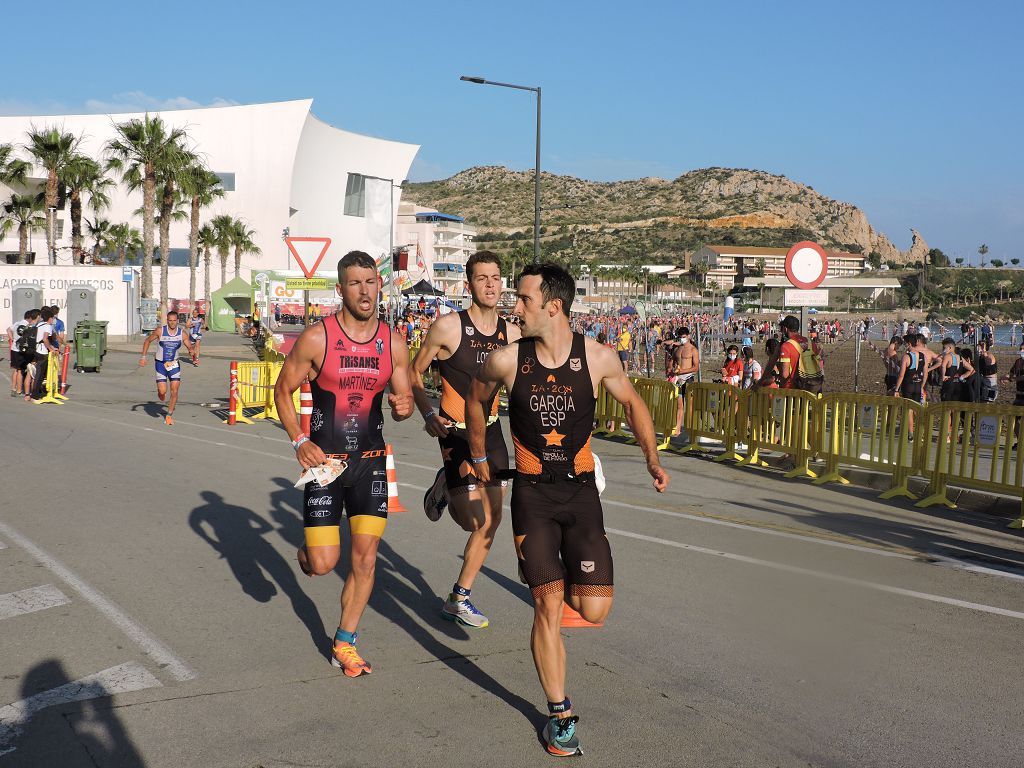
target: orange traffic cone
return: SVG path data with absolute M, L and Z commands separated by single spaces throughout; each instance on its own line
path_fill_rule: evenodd
M 563 603 L 563 609 L 561 623 L 561 628 L 603 627 L 603 622 L 595 624 L 587 621 L 567 603 Z
M 397 476 L 392 448 L 391 444 L 386 444 L 386 472 L 388 492 L 388 514 L 403 513 L 408 511 L 401 503 L 398 492 L 397 480 Z

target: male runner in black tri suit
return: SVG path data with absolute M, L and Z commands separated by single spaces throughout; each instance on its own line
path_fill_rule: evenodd
M 372 592 L 377 551 L 387 521 L 388 503 L 385 442 L 382 434 L 384 389 L 390 387 L 387 397 L 395 421 L 402 421 L 413 413 L 413 401 L 408 372 L 409 354 L 403 338 L 376 317 L 380 280 L 375 261 L 365 252 L 352 251 L 339 260 L 337 290 L 343 301 L 340 311 L 305 329 L 288 354 L 275 386 L 275 404 L 303 470 L 323 464 L 329 455 L 348 462 L 343 474 L 325 487 L 311 481 L 304 487 L 303 508 L 305 543 L 297 552 L 300 568 L 308 575 L 325 575 L 335 568 L 340 556 L 340 526 L 342 511 L 349 519 L 351 566 L 341 596 L 342 613 L 334 643 L 332 663 L 354 678 L 372 671 L 356 650 L 356 628 Z M 313 397 L 313 412 L 309 437 L 301 432 L 292 397 L 303 380 L 309 378 Z
M 501 295 L 501 260 L 491 251 L 480 251 L 471 256 L 466 263 L 467 285 L 473 302 L 468 310 L 443 316 L 434 322 L 427 334 L 412 365 L 412 386 L 417 405 L 425 421 L 425 431 L 439 440 L 443 464 L 424 500 L 425 511 L 432 520 L 439 520 L 446 502 L 454 519 L 469 534 L 459 575 L 442 609 L 442 617 L 472 628 L 486 628 L 490 621 L 469 600 L 474 581 L 488 554 L 501 519 L 503 491 L 508 481 L 496 479 L 486 484 L 479 482 L 472 467 L 465 429 L 465 401 L 474 374 L 490 352 L 520 338 L 520 329 L 498 316 L 497 308 Z M 508 454 L 498 415 L 498 403 L 496 397 L 488 411 L 487 451 L 495 468 L 501 471 L 508 468 Z M 436 356 L 442 387 L 438 414 L 434 411 L 427 397 L 422 376 Z
M 472 465 L 481 483 L 492 478 L 486 447 L 486 419 L 490 403 L 499 386 L 504 385 L 509 393 L 509 417 L 517 461 L 511 504 L 513 529 L 519 562 L 536 604 L 531 643 L 535 663 L 551 716 L 543 734 L 550 754 L 566 756 L 580 753 L 575 727 L 578 720 L 565 693 L 565 648 L 559 631 L 564 600 L 588 621 L 599 624 L 607 616 L 613 601 L 613 566 L 594 474 L 595 464 L 590 448 L 597 389 L 602 386 L 625 407 L 626 417 L 643 452 L 657 492 L 665 491 L 670 478 L 659 463 L 653 425 L 647 406 L 633 388 L 613 350 L 570 330 L 569 315 L 576 284 L 569 273 L 554 264 L 536 264 L 526 267 L 519 278 L 516 314 L 522 319 L 523 340 L 492 352 L 475 376 L 466 409 Z

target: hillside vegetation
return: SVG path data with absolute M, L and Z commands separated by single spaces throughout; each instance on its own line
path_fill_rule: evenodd
M 829 198 L 809 187 L 779 175 L 744 169 L 712 168 L 690 171 L 673 180 L 650 178 L 612 182 L 598 182 L 542 173 L 542 243 L 545 253 L 559 259 L 683 263 L 685 255 L 706 243 L 785 247 L 804 239 L 814 240 L 828 248 L 869 254 L 876 251 L 881 262 L 910 263 L 928 248 L 922 241 L 904 253 L 870 226 L 864 213 L 854 205 Z M 422 205 L 463 216 L 479 229 L 477 243 L 505 253 L 532 249 L 533 174 L 500 167 L 475 167 L 440 181 L 408 184 L 405 198 Z

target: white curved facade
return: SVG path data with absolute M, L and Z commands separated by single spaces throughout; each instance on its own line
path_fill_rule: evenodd
M 397 186 L 406 176 L 419 146 L 370 137 L 336 129 L 311 114 L 312 99 L 273 103 L 157 112 L 169 126 L 185 128 L 194 150 L 202 156 L 210 170 L 222 175 L 231 190 L 202 213 L 203 222 L 223 213 L 243 219 L 253 231 L 262 256 L 243 256 L 243 277 L 248 278 L 249 269 L 285 269 L 292 266 L 281 234 L 286 227 L 292 236 L 331 237 L 332 243 L 325 265 L 352 249 L 366 250 L 376 257 L 388 251 L 387 228 L 381 238 L 381 221 L 393 223 L 402 191 L 394 186 L 392 202 L 367 195 L 364 216 L 345 215 L 345 196 L 349 173 L 392 179 Z M 114 123 L 142 117 L 143 113 L 92 115 L 0 117 L 0 142 L 23 146 L 29 129 L 53 126 L 82 137 L 80 152 L 102 161 L 104 145 L 115 136 Z M 120 184 L 111 194 L 112 206 L 100 215 L 113 223 L 129 222 L 141 231 L 141 192 L 131 194 Z M 58 265 L 71 265 L 71 229 L 67 204 L 58 214 Z M 182 251 L 188 248 L 188 221 L 171 224 L 172 264 L 180 262 Z M 47 263 L 45 233 L 37 232 L 31 236 L 36 265 Z M 16 230 L 0 241 L 0 254 L 17 253 L 18 243 Z M 41 168 L 35 168 L 30 188 L 37 190 L 46 178 Z M 213 268 L 212 289 L 219 287 L 219 268 Z M 0 203 L 9 198 L 11 191 L 0 186 Z M 233 256 L 229 260 L 229 280 L 232 275 Z M 19 148 L 18 155 L 27 160 L 27 154 Z

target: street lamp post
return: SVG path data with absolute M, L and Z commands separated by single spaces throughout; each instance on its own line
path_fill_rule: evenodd
M 389 261 L 388 302 L 388 321 L 392 323 L 395 308 L 394 291 L 394 225 L 395 221 L 394 198 L 394 189 L 403 189 L 406 182 L 405 180 L 400 184 L 395 184 L 394 179 L 362 174 L 364 179 L 371 179 L 389 183 L 390 212 L 389 227 L 389 238 L 388 257 Z
M 469 76 L 461 76 L 460 80 L 477 84 L 490 85 L 534 92 L 536 96 L 536 119 L 534 201 L 534 263 L 538 262 L 540 258 L 540 224 L 541 202 L 540 171 L 541 123 L 541 87 L 533 87 L 514 84 L 491 81 L 481 77 Z

